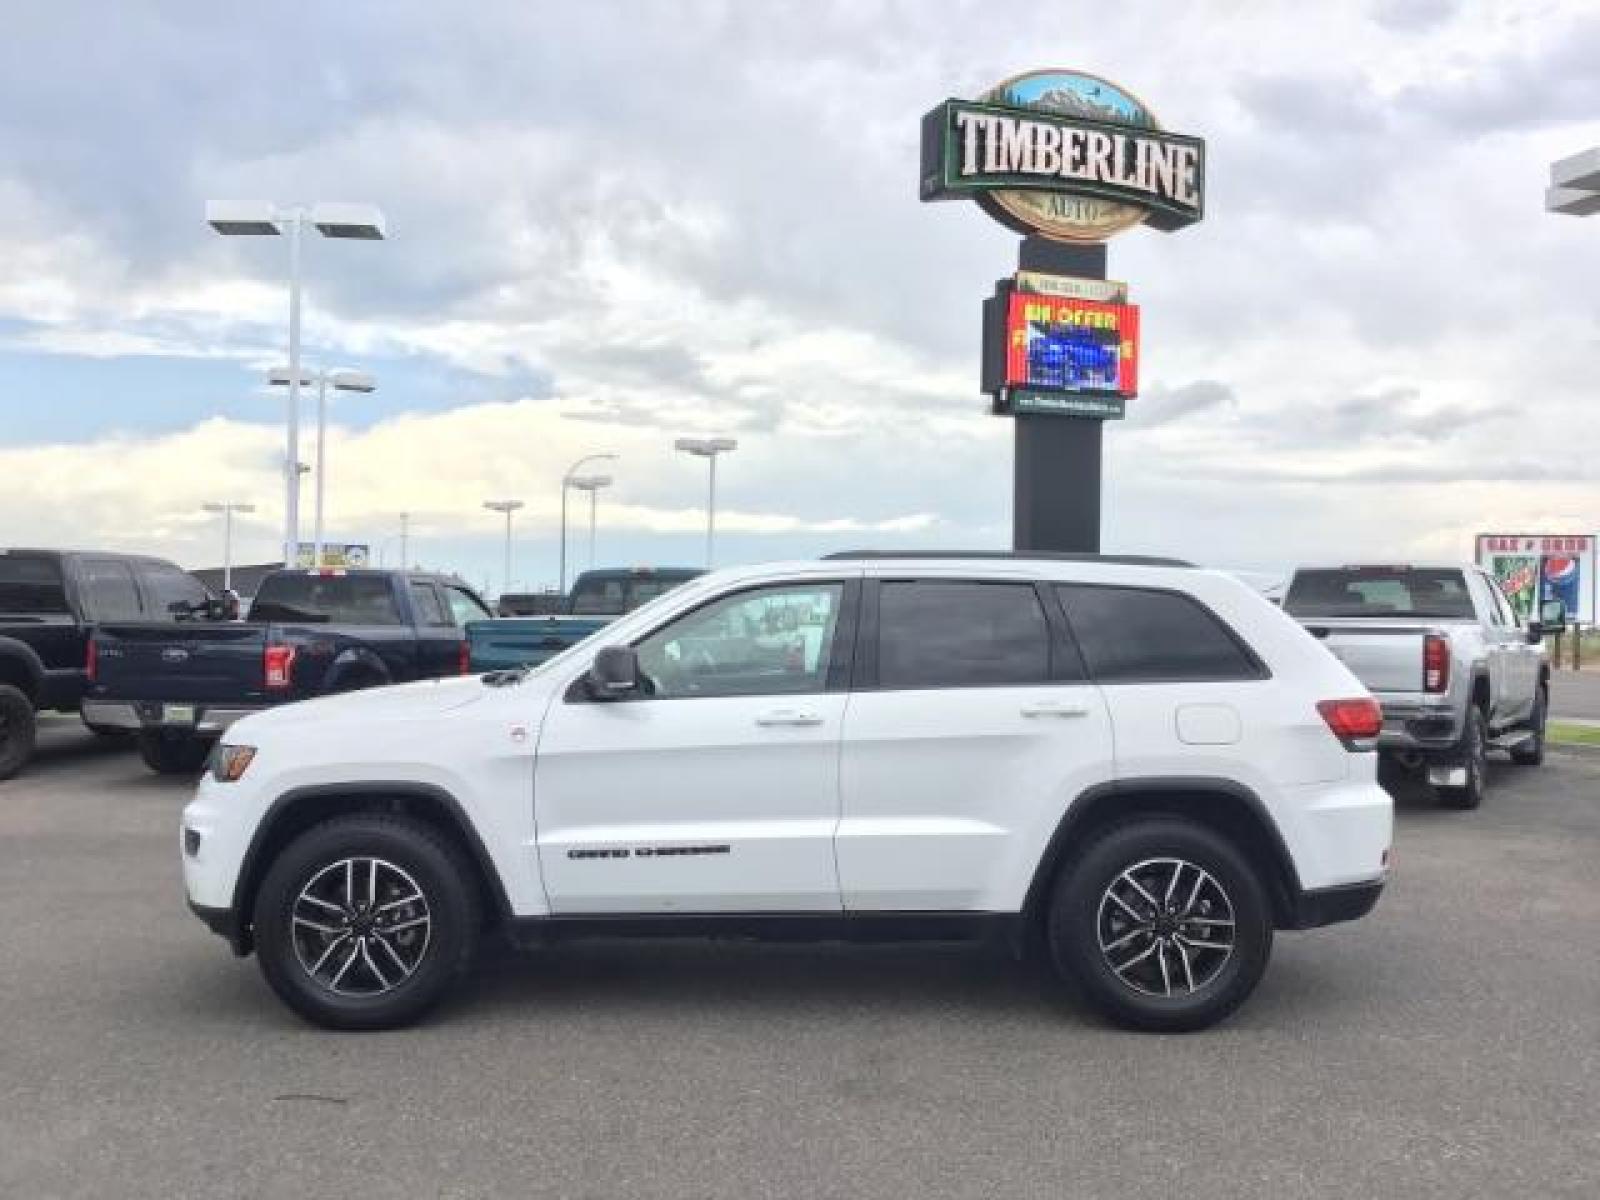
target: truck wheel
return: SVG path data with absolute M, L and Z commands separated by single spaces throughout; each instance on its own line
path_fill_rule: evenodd
M 0 684 L 0 781 L 9 778 L 17 773 L 33 755 L 37 734 L 35 710 L 31 701 L 19 688 L 8 684 Z
M 1488 746 L 1486 720 L 1482 708 L 1474 704 L 1468 710 L 1466 724 L 1458 747 L 1466 770 L 1466 783 L 1462 786 L 1441 786 L 1434 789 L 1439 802 L 1449 807 L 1465 810 L 1476 809 L 1482 804 L 1486 788 Z
M 174 736 L 155 731 L 142 731 L 137 738 L 140 756 L 148 767 L 159 774 L 188 775 L 197 773 L 205 763 L 210 751 L 209 743 L 193 736 Z
M 257 895 L 254 910 L 255 942 L 262 972 L 277 995 L 301 1017 L 330 1029 L 388 1029 L 414 1021 L 439 1001 L 470 962 L 478 930 L 477 894 L 470 867 L 456 850 L 425 824 L 390 815 L 356 814 L 330 820 L 302 834 L 272 863 Z
M 1072 979 L 1090 1003 L 1113 1022 L 1133 1029 L 1172 1032 L 1202 1029 L 1222 1020 L 1243 1002 L 1258 984 L 1270 955 L 1274 927 L 1262 881 L 1235 845 L 1207 828 L 1176 816 L 1156 815 L 1116 825 L 1099 834 L 1057 878 L 1048 919 L 1048 939 L 1057 972 Z
M 1545 729 L 1548 716 L 1548 685 L 1541 685 L 1537 693 L 1529 724 L 1531 735 L 1525 742 L 1509 751 L 1512 763 L 1524 766 L 1540 766 L 1544 760 L 1545 746 Z

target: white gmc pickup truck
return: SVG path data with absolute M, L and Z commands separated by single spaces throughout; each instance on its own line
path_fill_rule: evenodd
M 1003 937 L 1042 949 L 1102 1013 L 1139 1029 L 1193 1029 L 1221 1020 L 1249 995 L 1266 967 L 1275 929 L 1301 929 L 1364 916 L 1387 879 L 1393 803 L 1374 778 L 1379 709 L 1358 681 L 1292 620 L 1236 579 L 1165 560 L 849 555 L 819 561 L 726 570 L 683 584 L 538 668 L 392 687 L 289 705 L 242 720 L 228 731 L 181 823 L 181 854 L 190 907 L 241 954 L 255 950 L 269 985 L 298 1013 L 333 1028 L 369 1028 L 402 1024 L 440 999 L 491 926 L 529 944 L 610 933 L 869 939 Z
M 1379 750 L 1402 767 L 1424 771 L 1442 802 L 1461 808 L 1477 808 L 1485 795 L 1487 754 L 1492 747 L 1506 750 L 1515 764 L 1538 765 L 1543 761 L 1550 667 L 1542 642 L 1545 626 L 1559 627 L 1565 616 L 1560 601 L 1548 601 L 1538 620 L 1524 625 L 1491 575 L 1476 566 L 1354 566 L 1301 568 L 1291 578 L 1282 604 L 1372 691 L 1384 711 Z

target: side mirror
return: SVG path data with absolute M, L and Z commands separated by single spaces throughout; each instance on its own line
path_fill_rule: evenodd
M 588 690 L 593 698 L 602 700 L 623 698 L 640 690 L 641 678 L 637 654 L 631 646 L 605 646 L 598 651 L 587 675 Z
M 1540 610 L 1539 623 L 1546 627 L 1564 625 L 1567 619 L 1567 615 L 1563 601 L 1559 599 L 1550 599 L 1543 603 Z

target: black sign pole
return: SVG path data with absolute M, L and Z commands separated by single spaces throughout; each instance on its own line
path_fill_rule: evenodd
M 1055 552 L 1096 553 L 1100 552 L 1103 420 L 1020 413 L 1012 417 L 1015 425 L 1013 525 L 1013 549 L 1018 552 Z M 1107 255 L 1105 244 L 1068 244 L 1030 235 L 1020 243 L 1019 269 L 1050 274 L 1105 279 Z

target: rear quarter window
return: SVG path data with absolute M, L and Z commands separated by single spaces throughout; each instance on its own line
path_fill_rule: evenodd
M 1260 679 L 1266 676 L 1265 668 L 1223 621 L 1192 597 L 1177 592 L 1109 586 L 1061 585 L 1057 589 L 1091 678 L 1099 682 L 1215 681 Z

